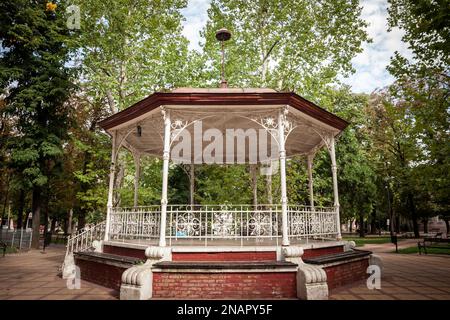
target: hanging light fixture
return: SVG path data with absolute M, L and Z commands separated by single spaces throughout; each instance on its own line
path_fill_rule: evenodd
M 222 28 L 216 32 L 216 38 L 220 43 L 221 41 L 222 58 L 221 65 L 221 80 L 220 87 L 223 88 L 227 88 L 227 82 L 225 78 L 224 62 L 225 58 L 224 47 L 224 42 L 229 40 L 231 37 L 231 32 L 224 28 Z

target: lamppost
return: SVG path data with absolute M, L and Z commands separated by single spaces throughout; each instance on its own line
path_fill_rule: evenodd
M 393 233 L 393 220 L 391 208 L 390 202 L 390 198 L 389 187 L 387 183 L 385 186 L 385 188 L 387 193 L 387 197 L 388 213 L 390 222 L 389 224 L 390 234 L 392 237 Z
M 396 247 L 396 253 L 398 253 L 398 248 L 397 235 L 398 234 L 394 233 L 394 219 L 390 201 L 389 183 L 390 177 L 387 177 L 386 180 L 386 184 L 385 186 L 387 194 L 387 198 L 388 208 L 390 220 L 390 231 L 391 241 Z

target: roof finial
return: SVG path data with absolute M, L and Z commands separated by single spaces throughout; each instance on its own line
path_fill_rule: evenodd
M 216 32 L 216 39 L 221 42 L 222 55 L 221 68 L 221 79 L 220 88 L 227 88 L 227 81 L 225 80 L 224 61 L 224 42 L 230 39 L 231 37 L 231 32 L 224 28 L 222 28 Z

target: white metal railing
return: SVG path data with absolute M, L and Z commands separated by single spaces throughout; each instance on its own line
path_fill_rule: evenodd
M 71 253 L 92 250 L 93 248 L 93 241 L 98 240 L 98 241 L 103 240 L 105 233 L 105 228 L 106 222 L 104 221 L 95 225 L 87 226 L 76 233 L 68 237 L 66 248 L 66 256 Z
M 204 241 L 205 245 L 217 239 L 238 240 L 242 245 L 244 240 L 262 240 L 266 239 L 275 240 L 278 244 L 278 239 L 282 237 L 281 226 L 281 205 L 225 205 L 167 205 L 167 224 L 166 237 L 171 245 L 183 239 Z M 160 206 L 149 206 L 145 207 L 112 208 L 111 212 L 109 236 L 110 240 L 139 240 L 144 239 L 158 241 L 160 232 Z M 316 237 L 335 237 L 338 233 L 335 207 L 316 207 L 289 205 L 287 210 L 288 216 L 288 232 L 290 238 L 306 239 Z

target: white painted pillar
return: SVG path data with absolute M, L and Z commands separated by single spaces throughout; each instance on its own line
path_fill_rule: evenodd
M 163 247 L 166 246 L 166 231 L 167 209 L 167 205 L 168 173 L 169 169 L 170 149 L 171 122 L 170 119 L 170 111 L 162 109 L 162 113 L 164 121 L 164 136 L 163 159 L 163 174 L 162 185 L 161 208 L 160 233 L 159 246 Z
M 116 168 L 115 163 L 116 159 L 116 155 L 117 149 L 116 151 L 117 137 L 117 131 L 113 131 L 112 142 L 112 149 L 111 158 L 109 186 L 108 192 L 107 209 L 107 214 L 105 227 L 105 231 L 104 240 L 107 241 L 109 240 L 110 223 L 113 204 L 114 184 Z
M 308 177 L 309 195 L 311 211 L 314 211 L 314 200 L 313 183 L 313 179 L 312 168 L 314 156 L 313 154 L 308 154 L 307 157 L 307 161 Z
M 289 246 L 288 227 L 287 202 L 286 175 L 286 157 L 285 144 L 284 127 L 285 113 L 287 112 L 286 108 L 279 111 L 278 122 L 279 157 L 280 163 L 280 171 L 281 193 L 282 217 L 282 246 Z
M 140 163 L 141 155 L 139 154 L 133 154 L 134 158 L 135 166 L 135 171 L 134 190 L 134 207 L 137 207 L 138 205 L 138 196 L 139 188 L 140 168 Z
M 334 204 L 336 215 L 337 234 L 337 238 L 338 240 L 342 239 L 341 234 L 340 216 L 339 211 L 340 203 L 339 205 L 338 190 L 337 173 L 337 169 L 335 153 L 335 141 L 334 136 L 335 135 L 331 134 L 330 139 L 330 154 L 332 166 L 333 191 L 334 195 Z

